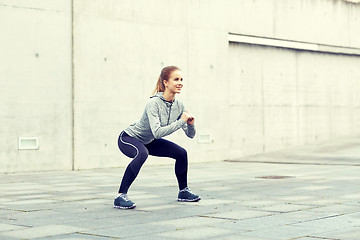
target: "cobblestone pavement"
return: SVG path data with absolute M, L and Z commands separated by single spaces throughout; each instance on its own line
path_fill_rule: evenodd
M 194 192 L 203 196 L 199 203 L 180 203 L 176 201 L 178 191 L 172 165 L 162 166 L 144 165 L 138 177 L 130 189 L 129 196 L 138 206 L 133 210 L 121 210 L 113 208 L 113 200 L 124 169 L 120 168 L 74 171 L 10 174 L 0 174 L 0 239 L 144 239 L 148 240 L 169 239 L 238 239 L 269 240 L 289 239 L 312 240 L 327 239 L 360 240 L 360 138 L 352 138 L 324 144 L 259 155 L 231 161 L 190 164 L 189 173 L 190 186 Z

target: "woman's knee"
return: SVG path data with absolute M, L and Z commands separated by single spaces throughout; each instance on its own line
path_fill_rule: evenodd
M 187 159 L 187 153 L 186 149 L 185 149 L 181 147 L 179 147 L 179 148 L 176 155 L 178 156 L 176 157 L 179 161 L 180 160 L 186 161 Z
M 144 150 L 140 150 L 135 158 L 133 159 L 129 165 L 133 171 L 137 173 L 140 169 L 141 167 L 145 162 L 149 155 L 147 150 L 146 149 Z
M 149 153 L 147 149 L 146 148 L 144 149 L 139 151 L 138 156 L 135 158 L 138 158 L 140 161 L 145 162 L 148 157 Z

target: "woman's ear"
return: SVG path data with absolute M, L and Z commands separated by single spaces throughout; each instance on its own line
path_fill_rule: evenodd
M 168 80 L 163 80 L 163 85 L 164 83 L 165 89 L 168 85 Z

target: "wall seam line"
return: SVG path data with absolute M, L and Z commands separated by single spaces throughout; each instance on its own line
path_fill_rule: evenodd
M 71 84 L 72 104 L 72 135 L 72 171 L 76 170 L 75 169 L 75 93 L 74 88 L 75 84 L 74 73 L 74 0 L 71 0 Z

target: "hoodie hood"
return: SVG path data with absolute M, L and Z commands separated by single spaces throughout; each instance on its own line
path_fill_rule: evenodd
M 150 97 L 150 98 L 157 99 L 155 98 L 161 99 L 167 108 L 169 108 L 168 117 L 168 121 L 167 125 L 169 122 L 171 111 L 171 109 L 174 103 L 177 105 L 178 105 L 178 103 L 175 98 L 174 101 L 170 102 L 172 101 L 167 101 L 164 96 L 164 92 L 159 92 L 157 93 Z
M 172 103 L 175 102 L 175 98 L 173 102 L 169 101 L 166 100 L 164 96 L 163 97 L 164 92 L 157 92 L 157 93 L 150 97 L 151 98 L 157 98 L 157 97 L 164 101 L 168 103 Z
M 150 98 L 158 97 L 165 100 L 164 95 L 163 97 L 164 92 L 158 92 L 156 93 L 152 96 Z

